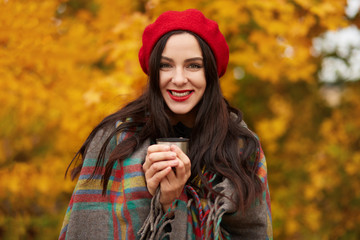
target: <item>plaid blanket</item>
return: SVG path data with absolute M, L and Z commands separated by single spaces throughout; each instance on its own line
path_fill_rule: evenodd
M 263 201 L 256 202 L 249 210 L 244 213 L 235 212 L 235 205 L 225 197 L 221 197 L 202 199 L 192 187 L 187 185 L 179 198 L 175 200 L 167 212 L 163 212 L 159 199 L 159 190 L 153 198 L 147 190 L 142 166 L 150 141 L 145 142 L 136 152 L 122 162 L 114 165 L 108 185 L 106 196 L 102 196 L 101 174 L 97 174 L 92 180 L 88 180 L 94 169 L 100 147 L 113 129 L 105 129 L 98 132 L 91 144 L 85 158 L 82 169 L 67 210 L 59 238 L 60 240 L 71 239 L 162 239 L 272 239 L 272 226 L 269 191 L 267 187 L 263 194 Z M 231 182 L 227 178 L 216 183 L 213 187 L 227 196 L 234 192 Z M 261 160 L 259 167 L 258 174 L 263 182 L 267 186 L 267 175 L 265 158 L 261 150 Z M 126 137 L 126 132 L 112 140 L 108 146 L 105 159 L 107 159 L 117 143 Z M 216 178 L 212 175 L 208 178 Z

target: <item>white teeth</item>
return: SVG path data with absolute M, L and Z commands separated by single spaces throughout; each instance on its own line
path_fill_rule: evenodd
M 186 96 L 190 94 L 190 91 L 179 93 L 180 92 L 171 91 L 171 94 L 174 96 L 178 97 L 182 97 Z

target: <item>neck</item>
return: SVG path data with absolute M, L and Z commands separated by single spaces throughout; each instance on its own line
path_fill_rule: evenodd
M 179 121 L 180 122 L 185 125 L 185 126 L 189 128 L 193 128 L 195 122 L 196 112 L 194 109 L 188 113 L 184 114 L 174 114 L 173 112 L 169 111 L 168 114 L 169 117 L 172 125 L 176 125 Z

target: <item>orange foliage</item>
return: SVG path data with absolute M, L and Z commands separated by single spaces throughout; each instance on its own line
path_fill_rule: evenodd
M 360 139 L 360 104 L 358 98 L 359 83 L 355 82 L 349 87 L 345 86 L 341 106 L 328 108 L 319 94 L 319 84 L 316 76 L 320 60 L 311 54 L 312 38 L 330 29 L 336 29 L 352 23 L 344 17 L 345 0 L 247 0 L 203 1 L 125 0 L 121 1 L 99 0 L 63 0 L 43 1 L 5 0 L 0 3 L 0 192 L 0 239 L 13 239 L 35 237 L 56 238 L 74 183 L 63 176 L 69 162 L 93 127 L 104 117 L 141 93 L 146 83 L 146 75 L 142 73 L 137 58 L 143 29 L 165 10 L 183 10 L 189 8 L 198 8 L 217 22 L 228 41 L 231 53 L 229 67 L 221 82 L 224 94 L 244 111 L 246 120 L 259 135 L 268 158 L 269 180 L 272 200 L 275 239 L 332 239 L 343 238 L 355 239 L 360 234 L 355 223 L 360 222 L 359 205 L 359 190 L 360 152 L 358 148 Z

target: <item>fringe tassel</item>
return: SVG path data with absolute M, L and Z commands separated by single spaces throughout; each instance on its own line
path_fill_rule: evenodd
M 223 215 L 227 212 L 236 211 L 236 206 L 227 198 L 232 196 L 228 195 L 233 193 L 232 185 L 228 179 L 225 179 L 224 181 L 215 186 L 215 190 L 218 191 L 226 197 L 218 195 L 212 203 L 211 199 L 211 194 L 209 193 L 207 197 L 207 202 L 210 209 L 209 213 L 207 217 L 205 232 L 205 239 L 209 239 L 212 237 L 208 234 L 212 233 L 215 240 L 223 239 L 222 238 L 223 235 L 228 235 L 228 232 L 223 229 L 220 225 Z
M 191 210 L 191 205 L 194 204 L 196 208 L 196 214 L 199 219 L 200 231 L 202 235 L 202 239 L 211 239 L 220 240 L 224 236 L 228 236 L 228 233 L 222 228 L 220 224 L 224 214 L 234 212 L 236 211 L 236 206 L 228 198 L 233 197 L 233 187 L 231 183 L 227 178 L 215 186 L 215 190 L 224 195 L 225 197 L 218 195 L 213 201 L 210 192 L 207 197 L 208 210 L 206 214 L 202 208 L 199 196 L 193 188 L 189 186 L 185 187 L 192 196 L 187 203 L 187 208 Z M 160 188 L 158 188 L 151 202 L 150 210 L 149 214 L 140 230 L 137 232 L 141 240 L 146 239 L 152 240 L 167 237 L 171 238 L 173 232 L 165 232 L 164 229 L 167 224 L 172 224 L 177 221 L 175 218 L 162 220 L 164 214 L 160 202 Z
M 140 235 L 140 240 L 147 239 L 152 240 L 155 238 L 156 234 L 156 227 L 160 221 L 160 220 L 162 216 L 162 207 L 160 203 L 160 188 L 157 188 L 155 195 L 152 199 L 149 214 L 143 224 L 143 225 L 139 231 L 138 230 L 138 235 Z

